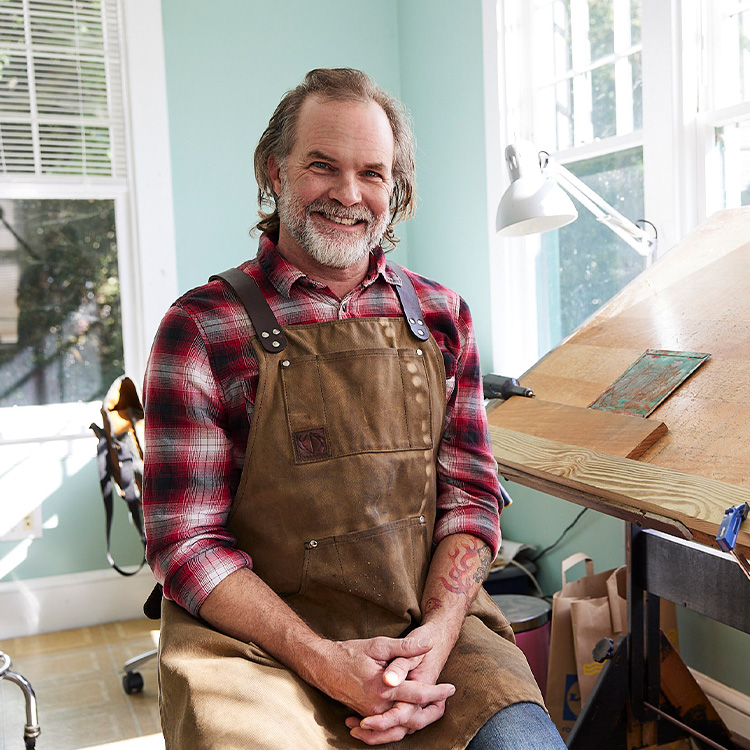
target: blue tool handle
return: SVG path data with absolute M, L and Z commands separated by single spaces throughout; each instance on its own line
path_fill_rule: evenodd
M 747 518 L 750 507 L 747 502 L 740 505 L 729 507 L 725 512 L 716 539 L 719 548 L 725 552 L 731 552 L 735 547 L 740 527 L 743 521 Z

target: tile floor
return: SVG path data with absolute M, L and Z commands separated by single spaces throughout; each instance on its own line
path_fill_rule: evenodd
M 12 670 L 22 675 L 31 683 L 36 695 L 41 733 L 36 743 L 37 750 L 78 750 L 82 748 L 96 748 L 100 750 L 163 750 L 164 745 L 160 735 L 157 696 L 156 660 L 151 660 L 140 668 L 145 684 L 142 693 L 127 695 L 122 688 L 122 666 L 125 661 L 154 647 L 158 634 L 152 621 L 139 619 L 34 636 L 0 641 L 0 651 L 6 652 L 12 659 Z M 0 749 L 5 750 L 24 750 L 23 731 L 25 720 L 25 702 L 21 688 L 6 680 L 0 680 Z

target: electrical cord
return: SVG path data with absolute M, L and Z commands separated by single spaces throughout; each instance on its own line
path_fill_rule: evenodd
M 508 563 L 518 568 L 526 574 L 533 584 L 535 588 L 538 593 L 539 597 L 544 598 L 544 594 L 536 578 L 529 569 L 524 566 L 524 565 L 513 559 L 508 561 Z
M 577 515 L 573 521 L 569 524 L 558 538 L 550 545 L 542 550 L 533 557 L 531 558 L 531 562 L 535 563 L 544 555 L 559 545 L 571 529 L 577 524 L 580 519 L 589 509 L 588 507 L 584 507 Z

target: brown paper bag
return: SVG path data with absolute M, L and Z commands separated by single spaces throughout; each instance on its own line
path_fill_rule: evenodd
M 601 638 L 610 638 L 615 641 L 627 632 L 627 602 L 626 598 L 627 584 L 626 578 L 627 572 L 624 566 L 610 572 L 605 583 L 605 595 L 588 599 L 581 599 L 571 602 L 571 617 L 576 665 L 582 707 L 585 705 L 604 664 L 595 661 L 593 657 L 593 649 Z
M 616 642 L 619 637 L 627 634 L 628 627 L 627 612 L 627 566 L 622 566 L 611 572 L 606 581 L 606 596 L 587 599 L 582 599 L 571 602 L 571 616 L 576 664 L 582 708 L 586 703 L 604 664 L 596 662 L 593 657 L 593 649 L 601 638 L 609 638 Z M 676 651 L 678 643 L 675 605 L 667 600 L 660 600 L 660 626 L 670 640 Z
M 567 738 L 581 709 L 581 698 L 576 660 L 571 613 L 571 604 L 575 601 L 596 598 L 607 597 L 607 581 L 613 571 L 595 574 L 592 559 L 583 553 L 575 553 L 561 562 L 562 578 L 562 589 L 554 594 L 551 624 L 550 654 L 545 702 L 552 718 L 563 738 Z M 579 562 L 585 562 L 586 575 L 574 581 L 567 581 L 567 571 Z

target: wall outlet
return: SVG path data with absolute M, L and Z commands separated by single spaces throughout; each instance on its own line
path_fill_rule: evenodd
M 0 538 L 0 542 L 20 541 L 27 539 L 34 539 L 42 537 L 42 518 L 41 507 L 37 507 L 32 511 L 21 519 L 16 525 L 11 528 Z

